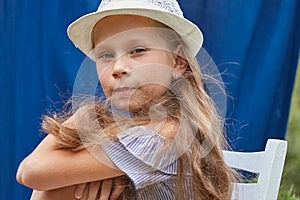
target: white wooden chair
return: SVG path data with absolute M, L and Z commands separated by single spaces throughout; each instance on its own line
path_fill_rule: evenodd
M 287 142 L 283 140 L 272 139 L 268 139 L 266 146 L 265 151 L 257 152 L 243 152 L 227 151 L 223 151 L 225 161 L 227 165 L 231 167 L 236 169 L 240 169 L 251 172 L 260 174 L 258 178 L 257 183 L 234 183 L 234 190 L 232 196 L 232 200 L 276 200 L 278 195 L 279 188 L 285 159 L 287 150 Z

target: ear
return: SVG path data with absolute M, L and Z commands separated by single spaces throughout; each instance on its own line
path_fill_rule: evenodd
M 174 66 L 173 64 L 176 73 L 180 75 L 184 74 L 185 70 L 186 71 L 188 64 L 187 59 L 185 57 L 183 49 L 181 45 L 178 45 L 176 49 L 173 53 L 174 61 L 173 60 Z M 176 77 L 173 78 L 177 78 L 177 74 Z

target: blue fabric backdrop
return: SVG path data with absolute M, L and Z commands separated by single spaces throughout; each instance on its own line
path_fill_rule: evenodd
M 285 138 L 291 94 L 299 51 L 300 33 L 300 0 L 197 0 L 189 1 L 179 0 L 186 16 L 200 26 L 205 36 L 204 46 L 224 73 L 223 76 L 230 98 L 228 102 L 228 140 L 234 149 L 248 151 L 263 149 L 267 138 Z M 0 142 L 0 199 L 8 199 L 12 200 L 29 199 L 30 190 L 18 184 L 15 180 L 15 175 L 19 162 L 34 149 L 43 136 L 39 133 L 40 116 L 50 110 L 59 109 L 62 105 L 62 101 L 69 97 L 77 70 L 84 57 L 82 53 L 74 47 L 68 39 L 65 30 L 69 23 L 80 16 L 96 9 L 98 1 L 68 0 L 0 0 L 0 65 L 1 69 L 0 76 L 1 91 L 0 96 Z

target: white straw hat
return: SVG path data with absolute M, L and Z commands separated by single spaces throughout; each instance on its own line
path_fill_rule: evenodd
M 87 55 L 91 52 L 93 47 L 92 40 L 92 31 L 97 22 L 103 18 L 107 16 L 122 14 L 126 14 L 142 16 L 150 18 L 162 23 L 166 25 L 171 28 L 178 33 L 189 48 L 193 55 L 197 54 L 201 47 L 203 42 L 203 36 L 201 31 L 195 24 L 188 20 L 184 18 L 181 8 L 176 0 L 102 0 L 97 11 L 92 13 L 87 14 L 81 17 L 69 25 L 67 32 L 70 39 L 74 44 L 78 48 Z

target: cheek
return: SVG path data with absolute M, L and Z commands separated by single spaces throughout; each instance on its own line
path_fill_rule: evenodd
M 140 81 L 140 86 L 145 86 L 149 85 L 149 88 L 161 88 L 159 87 L 167 88 L 169 87 L 172 79 L 173 69 L 173 68 L 163 64 L 152 64 L 148 65 L 144 65 L 144 67 L 141 67 L 137 69 L 136 68 L 135 75 Z
M 112 95 L 111 94 L 109 87 L 109 82 L 105 80 L 100 80 L 100 83 L 103 91 L 106 97 L 108 98 Z
M 133 99 L 139 99 L 140 103 L 145 102 L 158 98 L 164 94 L 170 87 L 172 78 L 171 73 L 173 71 L 168 68 L 164 67 L 164 68 L 159 67 L 158 69 L 154 69 L 157 68 L 153 66 L 152 68 L 150 67 L 146 70 L 141 71 L 141 72 L 136 74 L 139 78 L 139 92 L 133 95 Z
M 149 85 L 145 85 L 141 90 L 142 91 L 144 95 L 143 95 L 145 99 L 151 100 L 156 99 L 160 97 L 168 90 L 169 90 L 169 88 L 162 84 L 147 84 Z
M 99 80 L 104 93 L 107 96 L 105 97 L 109 97 L 111 96 L 110 87 L 110 79 L 111 73 L 108 69 L 104 70 L 99 70 L 98 66 L 97 68 L 98 80 L 99 78 Z

